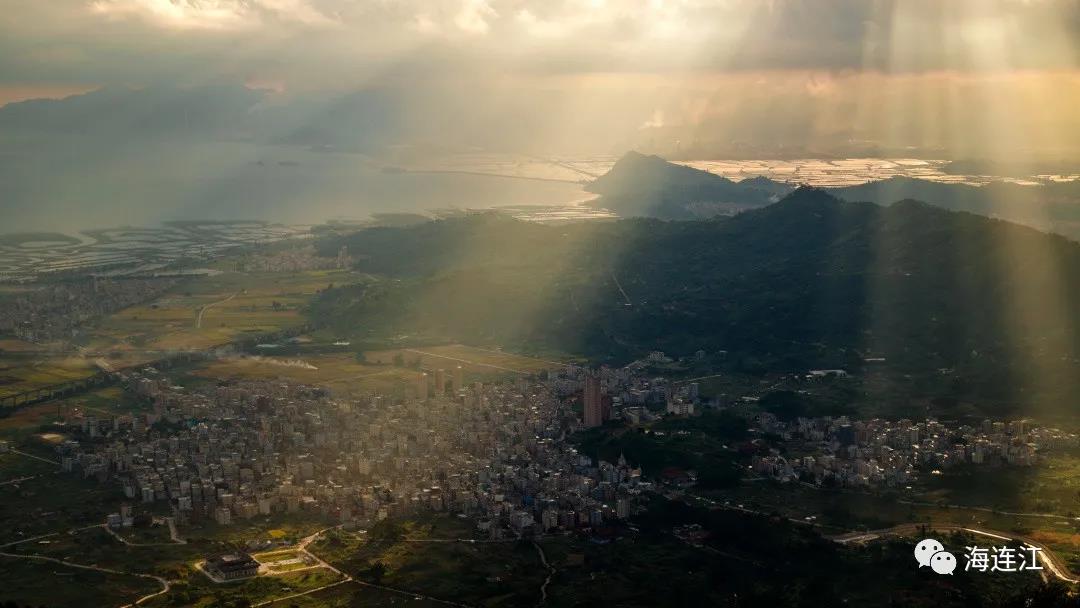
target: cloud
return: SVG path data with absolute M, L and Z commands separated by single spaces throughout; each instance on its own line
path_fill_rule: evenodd
M 455 25 L 461 30 L 470 34 L 486 34 L 490 28 L 489 20 L 495 18 L 499 15 L 486 0 L 464 0 L 461 9 L 454 18 Z
M 230 30 L 261 27 L 269 20 L 306 25 L 329 25 L 335 21 L 304 0 L 92 0 L 89 5 L 90 12 L 110 20 L 127 19 L 136 19 L 156 27 L 176 29 Z
M 775 71 L 918 73 L 1077 69 L 1080 46 L 1080 3 L 1076 0 L 644 0 L 51 0 L 23 3 L 0 14 L 0 87 L 152 84 L 156 82 L 195 84 L 218 81 L 280 83 L 288 90 L 355 87 L 388 80 L 403 82 L 437 78 L 452 80 L 573 78 L 597 74 L 677 75 Z

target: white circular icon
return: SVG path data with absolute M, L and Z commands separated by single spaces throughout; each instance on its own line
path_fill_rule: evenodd
M 956 557 L 951 553 L 944 551 L 939 551 L 931 556 L 931 566 L 934 571 L 939 574 L 947 574 L 951 575 L 956 568 L 957 564 Z
M 921 541 L 916 545 L 914 553 L 920 567 L 931 565 L 931 558 L 936 553 L 944 551 L 943 545 L 935 539 L 928 538 Z

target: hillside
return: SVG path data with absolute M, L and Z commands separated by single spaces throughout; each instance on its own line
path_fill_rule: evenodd
M 741 182 L 736 182 L 708 172 L 668 162 L 658 156 L 644 155 L 631 151 L 620 158 L 610 171 L 587 186 L 586 190 L 602 195 L 598 204 L 614 211 L 622 217 L 644 216 L 665 219 L 702 219 L 720 215 L 729 215 L 770 204 L 793 189 L 789 186 L 761 177 Z
M 685 222 L 640 219 L 552 227 L 486 215 L 434 222 L 406 228 L 379 228 L 320 243 L 323 253 L 334 254 L 342 244 L 358 259 L 357 268 L 393 279 L 375 287 L 335 289 L 322 298 L 316 312 L 338 331 L 360 337 L 389 336 L 434 337 L 583 353 L 596 360 L 623 361 L 655 348 L 677 355 L 726 352 L 729 363 L 749 371 L 799 371 L 818 366 L 858 368 L 866 357 L 885 357 L 892 368 L 921 374 L 952 367 L 985 379 L 999 391 L 1021 391 L 1032 382 L 1045 391 L 1076 377 L 1080 328 L 1071 312 L 1080 309 L 1080 244 L 1013 224 L 906 200 L 889 206 L 842 202 L 818 190 L 802 189 L 776 204 L 730 218 Z
M 728 216 L 774 203 L 794 189 L 791 185 L 760 177 L 735 182 L 724 177 L 667 161 L 659 157 L 629 152 L 618 161 L 610 171 L 587 186 L 587 190 L 602 195 L 597 204 L 612 210 L 622 217 L 652 217 L 671 220 L 705 219 L 718 216 Z M 855 186 L 823 189 L 840 199 L 853 202 L 872 202 L 883 206 L 907 199 L 920 200 L 952 211 L 965 211 L 1020 223 L 1080 240 L 1080 182 L 1049 183 L 1041 186 L 1028 186 L 1005 182 L 995 182 L 982 186 L 937 182 L 906 177 L 894 177 Z
M 1075 240 L 1080 239 L 1080 182 L 1051 183 L 1040 186 L 1028 186 L 1005 182 L 996 182 L 979 187 L 963 184 L 941 183 L 905 177 L 896 177 L 851 187 L 828 189 L 831 194 L 848 201 L 868 201 L 886 205 L 902 199 L 917 199 L 954 211 L 967 211 L 990 217 L 997 217 L 1065 235 Z

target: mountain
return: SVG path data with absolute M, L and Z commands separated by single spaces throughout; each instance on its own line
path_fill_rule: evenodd
M 252 109 L 264 99 L 266 92 L 239 86 L 208 86 L 188 88 L 162 86 L 141 89 L 109 87 L 61 99 L 35 99 L 12 103 L 0 107 L 0 127 L 9 133 L 27 134 L 100 137 L 102 144 L 120 141 L 127 142 L 163 136 L 192 135 L 241 135 L 254 127 Z
M 708 172 L 672 163 L 653 155 L 644 155 L 631 150 L 618 160 L 610 171 L 586 186 L 586 190 L 602 195 L 597 204 L 612 210 L 622 217 L 646 216 L 664 219 L 699 219 L 721 215 L 729 215 L 775 202 L 782 195 L 791 191 L 792 187 L 761 177 L 741 182 L 736 182 Z
M 329 93 L 276 93 L 239 86 L 214 85 L 199 87 L 107 88 L 63 99 L 26 101 L 0 106 L 0 215 L 4 220 L 0 231 L 74 231 L 122 224 L 149 225 L 176 219 L 248 219 L 309 224 L 333 217 L 362 218 L 377 212 L 409 213 L 444 208 L 556 204 L 580 200 L 582 193 L 577 183 L 543 182 L 451 173 L 392 173 L 382 171 L 382 160 L 425 165 L 429 148 L 418 143 L 462 141 L 450 128 L 471 132 L 473 125 L 444 120 L 449 111 L 444 100 L 429 96 L 411 99 L 405 91 L 379 88 Z M 439 106 L 439 112 L 431 113 L 422 105 Z
M 318 303 L 317 314 L 339 332 L 368 338 L 406 335 L 580 353 L 601 361 L 622 362 L 655 349 L 679 356 L 726 351 L 730 364 L 746 371 L 801 371 L 817 367 L 860 368 L 866 358 L 886 358 L 890 367 L 908 374 L 940 376 L 938 369 L 953 369 L 980 382 L 985 394 L 1003 396 L 1044 391 L 1059 397 L 1074 389 L 1080 354 L 1080 327 L 1073 312 L 1080 309 L 1080 244 L 1003 221 L 943 209 L 911 200 L 887 206 L 843 202 L 817 189 L 800 189 L 777 203 L 735 216 L 696 221 L 668 222 L 643 218 L 548 227 L 485 214 L 401 228 L 377 228 L 319 243 L 326 256 L 345 245 L 360 269 L 391 280 L 332 290 Z
M 372 149 L 401 137 L 406 130 L 402 100 L 391 92 L 362 90 L 336 96 L 288 97 L 275 96 L 272 92 L 235 85 L 209 85 L 189 88 L 167 86 L 142 88 L 108 87 L 61 99 L 33 99 L 0 106 L 0 127 L 10 133 L 33 136 L 43 135 L 92 138 L 93 143 L 100 146 L 117 143 L 127 146 L 149 140 L 163 140 L 173 145 L 191 141 L 237 140 L 268 144 L 294 144 L 348 150 Z
M 848 187 L 828 189 L 831 194 L 848 201 L 868 201 L 886 205 L 902 199 L 915 199 L 931 203 L 950 210 L 967 211 L 990 217 L 997 217 L 1065 235 L 1080 240 L 1080 182 L 1049 183 L 1037 186 L 1023 185 L 1007 182 L 994 182 L 981 186 L 953 183 L 943 183 L 905 177 L 894 177 L 889 179 Z
M 586 190 L 602 195 L 596 204 L 612 210 L 622 217 L 651 217 L 676 220 L 701 219 L 722 215 L 731 215 L 770 204 L 792 191 L 794 187 L 762 176 L 736 182 L 715 174 L 668 162 L 660 157 L 628 152 L 608 172 L 587 186 Z M 856 186 L 825 189 L 841 200 L 872 202 L 883 206 L 905 199 L 924 201 L 949 210 L 970 212 L 1020 223 L 1080 240 L 1080 181 L 1054 183 L 1032 186 L 1006 182 L 995 182 L 982 186 L 954 183 L 945 183 L 906 177 L 895 177 Z

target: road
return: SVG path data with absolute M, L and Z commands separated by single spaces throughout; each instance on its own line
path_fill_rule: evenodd
M 1006 511 L 985 507 L 955 504 L 945 504 L 922 501 L 900 500 L 895 502 L 902 504 L 961 510 L 970 510 L 1008 516 L 1027 517 L 1050 519 L 1069 521 L 1078 521 L 1080 518 L 1048 513 L 1022 512 L 1018 512 Z
M 129 572 L 89 565 L 75 563 L 60 559 L 45 556 L 0 552 L 0 556 L 24 560 L 50 562 L 72 568 L 96 571 L 104 573 L 125 576 L 132 576 L 156 581 L 162 588 L 158 591 L 141 597 L 130 604 L 126 604 L 120 608 L 128 608 L 142 603 L 154 597 L 168 592 L 171 588 L 171 583 L 165 578 L 153 575 Z
M 32 475 L 34 476 L 29 476 L 11 479 L 0 482 L 0 486 L 10 485 L 14 485 L 30 480 L 35 479 L 38 475 Z
M 95 524 L 78 528 L 75 528 L 60 532 L 54 532 L 9 542 L 0 545 L 0 549 L 2 549 L 20 544 L 44 539 L 57 536 L 63 533 L 74 534 L 78 532 L 101 527 L 104 524 Z
M 166 517 L 166 522 L 169 528 L 170 533 L 170 537 L 174 542 L 176 544 L 187 544 L 187 541 L 179 536 L 175 523 L 175 517 Z
M 949 524 L 903 524 L 885 529 L 863 532 L 855 532 L 833 537 L 830 539 L 842 544 L 871 541 L 884 536 L 909 536 L 922 534 L 924 529 L 939 532 L 964 532 L 991 538 L 996 541 L 1019 542 L 1040 549 L 1043 564 L 1055 577 L 1064 582 L 1072 584 L 1080 583 L 1080 578 L 1069 570 L 1064 560 L 1047 547 L 1027 536 L 974 527 Z
M 923 528 L 942 532 L 959 531 L 993 538 L 1000 541 L 1011 542 L 1018 541 L 1041 550 L 1045 567 L 1058 579 L 1069 584 L 1080 584 L 1080 576 L 1070 571 L 1063 559 L 1046 546 L 1027 536 L 970 526 L 963 526 L 951 524 L 911 523 L 873 531 L 853 531 L 825 537 L 835 542 L 842 544 L 871 541 L 884 536 L 912 536 L 920 533 Z M 722 503 L 687 492 L 685 497 L 694 499 L 713 508 L 719 508 L 762 516 L 775 516 L 775 513 L 751 509 L 741 506 Z M 822 524 L 797 519 L 785 518 L 789 522 L 822 529 Z
M 21 451 L 14 448 L 9 448 L 9 452 L 27 457 L 44 462 L 55 465 L 59 466 L 61 463 L 55 460 L 49 459 L 32 454 Z
M 234 298 L 240 292 L 236 292 L 222 300 L 210 303 L 204 306 L 200 309 L 195 322 L 195 328 L 200 330 L 202 323 L 204 314 L 209 309 L 214 306 L 226 303 Z
M 415 592 L 362 581 L 354 578 L 338 569 L 309 551 L 307 547 L 328 531 L 341 528 L 341 526 L 335 526 L 330 528 L 326 528 L 304 538 L 297 544 L 297 550 L 313 559 L 317 564 L 330 570 L 343 577 L 342 580 L 310 590 L 254 604 L 253 608 L 270 605 L 299 597 L 316 593 L 344 584 L 351 583 L 416 598 L 444 604 L 461 608 L 473 608 L 468 605 L 434 597 Z
M 540 588 L 540 598 L 537 606 L 542 606 L 546 604 L 547 600 L 547 588 L 556 572 L 556 569 L 547 561 L 546 556 L 541 546 L 534 540 L 532 543 L 536 549 L 542 564 L 548 571 L 548 573 Z
M 448 360 L 470 364 L 471 365 L 487 367 L 503 371 L 507 371 L 520 374 L 529 375 L 531 372 L 509 368 L 496 365 L 471 361 L 465 359 L 453 357 L 412 349 L 402 349 L 403 351 L 426 356 L 440 358 Z
M 132 541 L 124 538 L 114 530 L 104 523 L 99 526 L 124 545 L 141 547 L 166 546 L 182 544 L 186 544 L 186 541 L 178 537 L 176 533 L 175 525 L 170 525 L 170 542 L 145 543 Z M 171 521 L 172 518 L 166 518 L 167 521 Z

